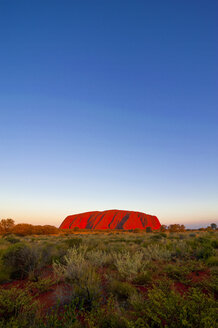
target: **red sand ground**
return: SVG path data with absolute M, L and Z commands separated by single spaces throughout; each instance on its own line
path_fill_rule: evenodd
M 58 283 L 54 281 L 54 285 L 50 286 L 48 290 L 44 292 L 40 293 L 35 289 L 30 291 L 35 300 L 38 300 L 41 305 L 42 305 L 43 313 L 45 313 L 55 308 L 58 302 L 59 295 L 62 295 L 61 300 L 64 305 L 64 298 L 68 299 L 71 292 L 71 287 L 67 284 L 63 283 Z M 27 278 L 23 280 L 17 280 L 12 282 L 1 284 L 0 288 L 6 289 L 10 289 L 14 287 L 16 288 L 25 289 L 28 285 L 29 282 Z M 209 271 L 203 271 L 201 272 L 192 272 L 189 276 L 193 283 L 202 281 L 205 279 L 209 279 L 210 275 Z M 100 268 L 102 269 L 97 270 L 101 277 L 102 287 L 102 294 L 106 302 L 108 297 L 107 292 L 107 280 L 105 276 L 107 270 Z M 184 284 L 178 281 L 175 281 L 172 287 L 173 287 L 182 295 L 186 293 L 191 286 L 184 285 Z M 148 291 L 153 286 L 142 286 L 134 285 L 142 294 L 146 299 Z M 53 273 L 50 273 L 50 278 L 54 279 Z M 45 276 L 49 276 L 47 271 Z
M 146 229 L 146 227 L 150 227 L 154 230 L 158 230 L 161 225 L 157 217 L 140 212 L 119 210 L 108 210 L 103 212 L 96 211 L 92 212 L 88 212 L 72 215 L 65 218 L 60 227 L 60 229 L 72 229 L 76 227 L 83 229 L 122 229 L 126 230 L 133 229 Z
M 196 283 L 206 279 L 209 279 L 210 275 L 210 274 L 209 270 L 205 271 L 199 271 L 193 272 L 190 274 L 189 274 L 188 278 L 194 283 Z

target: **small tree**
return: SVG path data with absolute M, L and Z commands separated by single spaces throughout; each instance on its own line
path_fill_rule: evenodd
M 171 224 L 170 226 L 169 224 L 168 230 L 171 232 L 183 232 L 185 231 L 185 227 L 184 225 L 176 224 Z
M 133 232 L 136 233 L 140 233 L 141 231 L 141 229 L 137 228 L 133 229 Z
M 151 233 L 152 232 L 152 228 L 148 226 L 147 228 L 146 226 L 146 231 L 147 233 Z
M 180 232 L 184 232 L 185 230 L 185 226 L 184 225 L 180 225 L 180 229 L 179 227 L 180 231 Z
M 11 232 L 11 231 L 15 225 L 14 220 L 9 218 L 7 219 L 2 219 L 0 222 L 0 232 L 4 234 L 4 233 L 8 233 Z
M 23 223 L 22 225 L 22 223 L 20 224 L 15 225 L 14 230 L 13 228 L 13 233 L 20 236 L 32 235 L 34 233 L 33 230 L 33 226 L 30 224 Z
M 161 225 L 160 230 L 161 232 L 165 232 L 167 230 L 167 226 L 165 225 Z
M 211 223 L 211 225 L 210 225 L 213 230 L 216 230 L 217 226 L 215 223 Z

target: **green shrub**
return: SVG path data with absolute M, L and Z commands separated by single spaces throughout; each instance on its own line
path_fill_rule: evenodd
M 67 289 L 62 289 L 64 288 L 57 289 L 57 300 L 60 305 L 68 304 L 74 301 L 77 307 L 84 308 L 89 311 L 96 306 L 100 298 L 101 294 L 101 290 L 100 279 L 98 275 L 93 268 L 89 266 L 82 272 L 78 279 L 74 279 L 68 283 Z
M 54 260 L 57 260 L 64 257 L 66 255 L 67 249 L 66 245 L 64 244 L 55 244 L 46 242 L 40 247 L 41 257 L 42 261 L 44 266 L 52 264 Z
M 170 240 L 166 247 L 171 253 L 171 259 L 175 260 L 176 259 L 184 259 L 186 260 L 191 257 L 193 252 L 191 246 L 184 240 Z
M 216 249 L 218 249 L 218 239 L 214 239 L 216 240 L 212 240 L 211 243 L 212 247 Z
M 98 314 L 98 320 L 93 320 L 93 321 L 95 324 L 96 325 L 92 327 L 107 328 L 127 328 L 131 327 L 127 319 L 123 317 L 120 317 L 119 313 L 112 313 L 110 314 L 104 311 L 105 310 L 100 310 Z M 87 321 L 90 327 L 90 319 L 87 319 Z
M 156 233 L 152 235 L 151 234 L 151 238 L 150 236 L 151 240 L 156 241 L 158 241 L 162 239 L 163 237 L 163 233 Z
M 39 293 L 43 293 L 47 291 L 49 291 L 51 286 L 54 285 L 54 281 L 50 278 L 42 278 L 37 281 L 38 282 L 33 282 L 29 284 L 29 288 L 33 288 L 38 290 Z
M 10 243 L 13 244 L 20 242 L 20 239 L 17 238 L 12 235 L 7 235 L 4 239 Z
M 211 277 L 210 275 L 209 279 L 205 279 L 203 280 L 198 282 L 197 285 L 198 286 L 203 289 L 208 291 L 208 292 L 213 294 L 216 298 L 217 297 L 218 291 L 218 278 L 217 267 L 211 267 Z M 216 268 L 216 273 L 214 274 L 213 268 Z
M 109 254 L 104 251 L 100 250 L 93 250 L 86 253 L 86 257 L 90 263 L 91 264 L 97 267 L 103 267 L 101 266 L 111 265 L 109 264 L 113 263 L 113 259 L 112 254 Z
M 28 291 L 29 290 L 23 290 L 15 288 L 9 289 L 0 289 L 0 324 L 6 323 L 11 319 L 13 320 L 17 318 L 20 325 L 14 327 L 30 327 L 36 317 L 36 313 L 39 306 L 37 302 L 33 300 Z
M 109 287 L 109 291 L 115 296 L 122 300 L 122 299 L 126 300 L 127 299 L 132 295 L 137 292 L 136 288 L 130 284 L 126 282 L 122 282 L 117 280 L 112 280 L 110 283 Z
M 80 322 L 77 317 L 83 314 L 74 301 L 69 304 L 62 307 L 58 304 L 57 308 L 50 311 L 46 314 L 46 316 L 40 319 L 35 323 L 34 328 L 83 328 L 84 326 Z
M 133 283 L 137 285 L 146 285 L 150 283 L 152 279 L 151 274 L 151 272 L 147 271 L 143 271 L 145 272 L 138 273 L 138 275 L 133 279 Z
M 7 268 L 3 268 L 0 264 L 0 284 L 3 283 L 4 283 L 10 280 L 10 274 L 11 274 L 9 270 Z
M 140 245 L 142 243 L 143 239 L 142 238 L 138 238 L 133 240 L 128 241 L 128 242 L 138 244 L 136 245 Z
M 55 273 L 58 280 L 62 280 L 73 281 L 78 280 L 82 273 L 87 270 L 88 264 L 88 263 L 85 259 L 85 255 L 87 249 L 82 246 L 78 247 L 80 248 L 75 247 L 68 250 L 66 255 L 63 258 L 62 262 L 58 261 L 59 260 L 54 261 L 53 265 L 53 269 Z
M 130 304 L 134 314 L 135 311 L 136 316 L 139 316 L 140 313 L 144 311 L 145 305 L 145 298 L 143 294 L 141 293 L 135 293 L 130 295 L 128 302 L 129 300 L 129 304 Z
M 218 266 L 218 256 L 212 256 L 208 258 L 206 263 L 207 263 L 208 266 Z
M 88 327 L 98 328 L 129 328 L 133 327 L 136 328 L 134 326 L 130 326 L 128 321 L 122 315 L 117 307 L 117 304 L 115 304 L 115 299 L 114 301 L 113 297 L 109 297 L 109 298 L 105 307 L 99 307 L 93 311 L 87 316 L 86 315 L 85 322 L 86 322 Z
M 202 244 L 199 248 L 197 248 L 195 252 L 197 260 L 198 259 L 205 259 L 205 260 L 212 256 L 213 254 L 214 256 L 214 250 L 211 244 L 207 243 Z
M 114 260 L 114 264 L 122 277 L 128 280 L 132 280 L 139 272 L 143 272 L 144 271 L 146 267 L 147 261 L 144 260 L 144 256 L 143 252 L 139 251 L 135 252 L 132 256 L 128 251 L 124 251 L 120 253 L 118 253 L 113 255 Z
M 188 327 L 205 328 L 216 327 L 216 314 L 217 306 L 213 297 L 204 294 L 199 289 L 193 288 L 189 291 L 187 295 L 183 296 L 176 292 L 170 289 L 167 290 L 159 285 L 155 287 L 148 292 L 148 298 L 145 302 L 145 306 L 143 311 L 141 314 L 146 324 L 145 327 L 160 327 L 183 328 Z
M 4 253 L 2 257 L 2 264 L 3 266 L 11 271 L 11 278 L 20 278 L 22 279 L 28 276 L 28 275 L 31 271 L 33 272 L 37 267 L 39 263 L 39 253 L 37 248 L 31 247 L 25 244 L 21 243 L 17 243 L 9 247 Z
M 78 300 L 77 304 L 81 306 L 83 306 L 89 311 L 98 304 L 101 294 L 100 278 L 99 277 L 95 270 L 90 266 L 84 271 L 83 271 L 81 275 L 77 281 L 74 281 L 72 293 L 73 299 L 77 299 Z
M 77 298 L 80 304 L 84 303 L 87 309 L 91 309 L 94 303 L 100 296 L 100 280 L 98 275 L 85 258 L 86 248 L 81 246 L 78 248 L 74 247 L 69 249 L 64 259 L 64 263 L 63 264 L 57 261 L 53 263 L 54 271 L 58 280 L 66 281 L 70 283 L 73 287 L 72 293 L 72 297 Z
M 79 247 L 82 243 L 82 238 L 70 238 L 72 239 L 68 239 L 64 242 L 66 243 L 68 247 L 72 248 L 75 247 Z
M 189 270 L 184 266 L 178 266 L 175 264 L 169 264 L 164 267 L 164 272 L 166 272 L 169 277 L 176 280 L 180 280 L 185 278 L 189 272 Z
M 167 261 L 171 259 L 172 251 L 171 251 L 164 245 L 155 244 L 153 245 L 149 245 L 145 248 L 143 250 L 144 254 L 144 258 L 148 261 L 155 260 L 160 260 Z
M 213 266 L 210 268 L 210 272 L 212 276 L 218 277 L 218 266 Z

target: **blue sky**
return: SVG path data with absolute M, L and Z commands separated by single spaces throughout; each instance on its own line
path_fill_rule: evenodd
M 218 5 L 217 0 L 205 1 L 200 0 L 178 1 L 169 0 L 145 1 L 83 1 L 78 0 L 68 1 L 14 1 L 0 0 L 0 218 L 12 217 L 17 222 L 59 225 L 66 215 L 89 210 L 120 209 L 136 210 L 157 215 L 163 224 L 184 223 L 188 226 L 201 226 L 218 220 L 218 67 L 217 63 L 218 53 L 217 21 Z

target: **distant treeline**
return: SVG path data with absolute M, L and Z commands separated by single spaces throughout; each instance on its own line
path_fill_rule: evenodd
M 2 219 L 0 222 L 0 234 L 14 234 L 22 236 L 29 235 L 44 235 L 53 234 L 57 234 L 61 231 L 59 229 L 53 226 L 49 225 L 33 225 L 24 223 L 15 225 L 14 220 L 10 219 Z
M 184 225 L 176 224 L 172 224 L 168 226 L 162 224 L 159 230 L 152 231 L 151 227 L 148 227 L 144 230 L 139 229 L 121 230 L 110 229 L 100 230 L 81 229 L 78 227 L 71 229 L 60 229 L 50 225 L 33 225 L 24 223 L 20 224 L 15 224 L 14 219 L 2 219 L 0 222 L 0 235 L 14 234 L 22 236 L 29 235 L 36 235 L 63 234 L 69 234 L 81 232 L 82 233 L 88 233 L 93 232 L 91 233 L 107 232 L 112 233 L 123 232 L 127 232 L 139 233 L 144 232 L 148 233 L 155 232 L 163 232 L 161 233 L 170 232 L 182 232 L 194 230 L 207 231 L 217 230 L 217 226 L 214 222 L 206 228 L 192 229 L 186 229 Z

